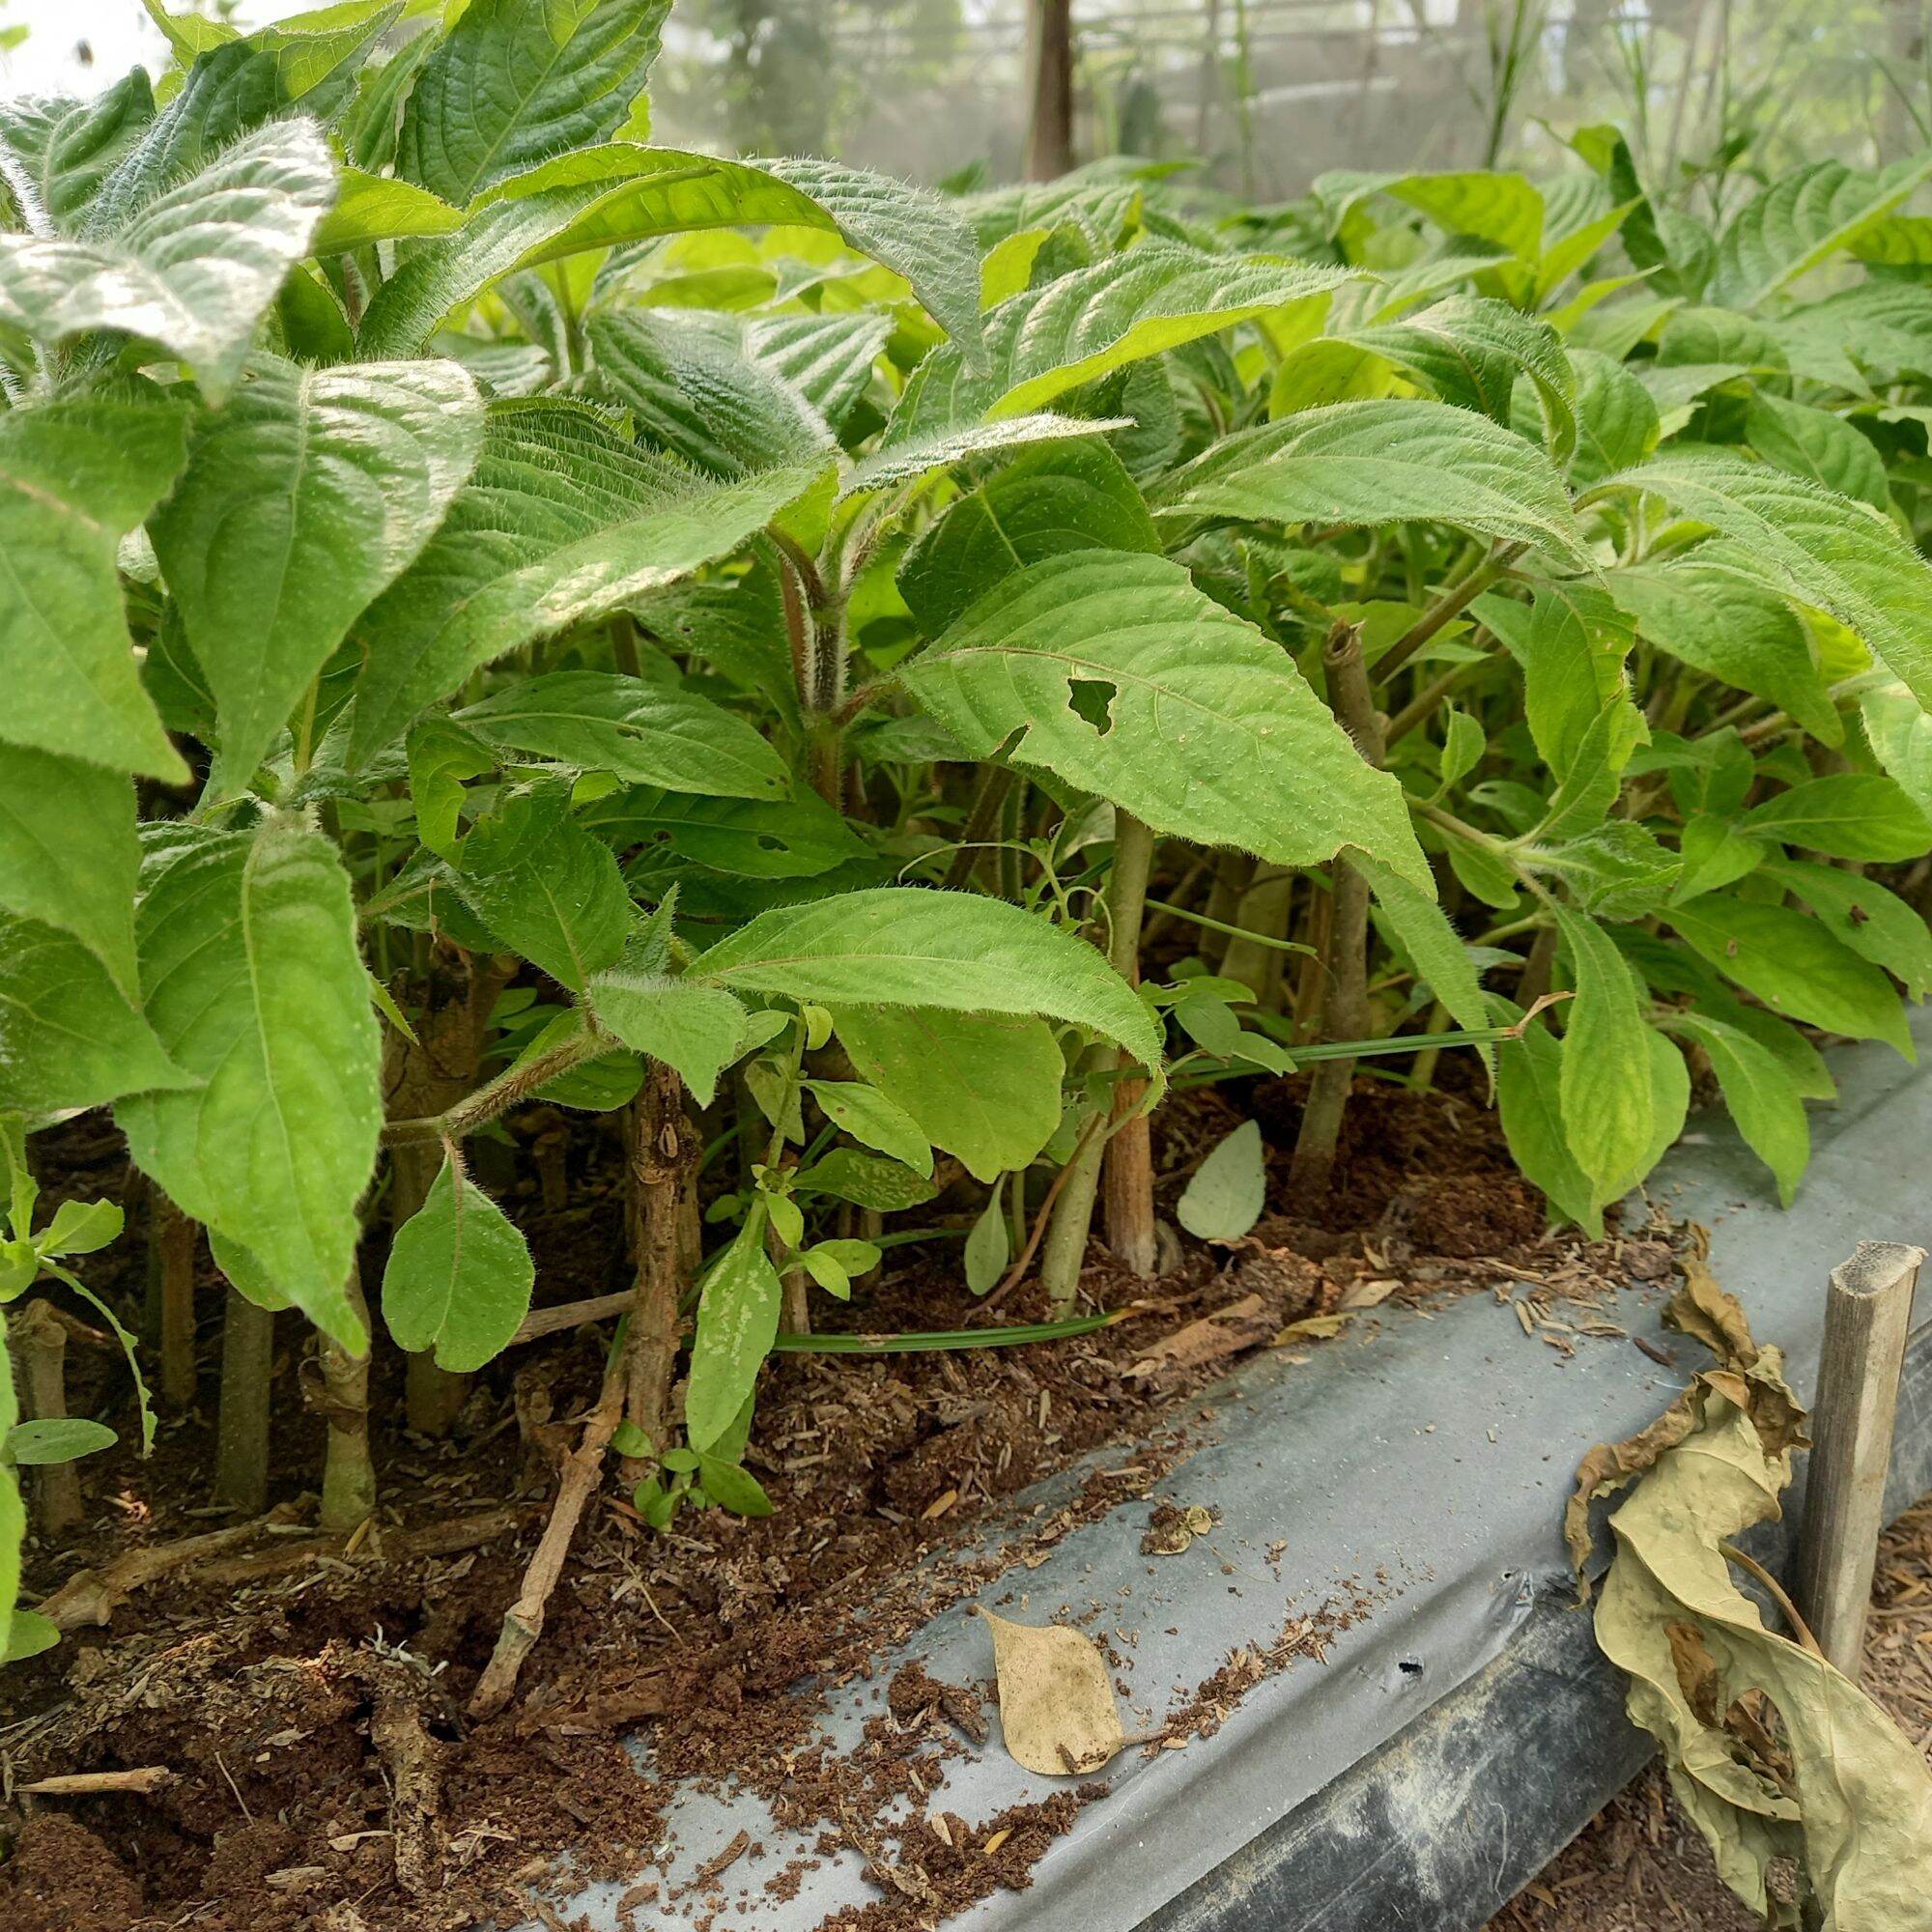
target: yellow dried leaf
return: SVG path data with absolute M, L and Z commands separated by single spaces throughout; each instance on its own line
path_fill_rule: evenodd
M 1046 1776 L 1082 1776 L 1099 1770 L 1123 1747 L 1125 1741 L 1104 1660 L 1094 1643 L 1081 1633 L 1064 1626 L 1028 1627 L 980 1610 L 993 1637 L 1003 1737 L 1009 1753 L 1027 1770 Z
M 1332 1337 L 1348 1324 L 1352 1310 L 1305 1317 L 1288 1324 L 1277 1332 L 1270 1346 L 1279 1347 L 1303 1339 L 1323 1339 Z

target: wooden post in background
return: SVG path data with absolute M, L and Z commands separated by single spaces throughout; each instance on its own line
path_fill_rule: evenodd
M 1070 0 L 1028 0 L 1030 102 L 1025 161 L 1026 177 L 1033 181 L 1048 181 L 1069 172 L 1073 166 L 1073 60 Z
M 1797 1603 L 1828 1660 L 1855 1682 L 1859 1677 L 1902 1363 L 1922 1249 L 1894 1243 L 1861 1241 L 1854 1255 L 1831 1273 L 1814 1422 L 1814 1434 L 1799 1555 Z

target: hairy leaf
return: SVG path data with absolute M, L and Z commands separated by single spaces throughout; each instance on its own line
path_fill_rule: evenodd
M 383 1319 L 398 1348 L 414 1352 L 434 1348 L 437 1366 L 454 1375 L 477 1370 L 503 1350 L 528 1312 L 535 1269 L 525 1238 L 500 1208 L 447 1157 L 419 1208 L 396 1233 L 382 1282 Z

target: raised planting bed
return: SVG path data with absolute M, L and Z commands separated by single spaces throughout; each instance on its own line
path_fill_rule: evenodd
M 1077 1523 L 970 1600 L 1029 1623 L 1065 1616 L 1107 1642 L 1127 1704 L 1162 1744 L 1126 1751 L 1095 1784 L 1029 1776 L 991 1741 L 926 1761 L 925 1812 L 1052 1835 L 1023 1892 L 1001 1889 L 955 1920 L 962 1929 L 1070 1924 L 1166 1932 L 1479 1926 L 1643 1763 L 1649 1745 L 1622 1717 L 1622 1683 L 1597 1653 L 1587 1616 L 1577 1614 L 1558 1523 L 1575 1466 L 1590 1444 L 1630 1435 L 1668 1404 L 1682 1377 L 1636 1347 L 1636 1337 L 1694 1367 L 1696 1347 L 1660 1328 L 1661 1284 L 1634 1283 L 1590 1315 L 1544 1302 L 1567 1332 L 1520 1321 L 1534 1285 L 1498 1276 L 1498 1293 L 1391 1311 L 1293 1361 L 1287 1350 L 1254 1356 L 1189 1411 L 1185 1444 L 1151 1495 L 1211 1513 L 1216 1525 L 1179 1556 L 1143 1554 L 1151 1510 L 1139 1499 Z M 979 1688 L 991 1674 L 991 1641 L 962 1602 L 826 1698 L 822 1775 L 850 1778 L 855 1825 L 842 1848 L 788 1833 L 761 1801 L 741 1790 L 681 1788 L 669 1804 L 659 1894 L 746 1932 L 929 1923 L 952 1861 L 928 1827 L 907 1831 L 871 1812 L 868 1778 L 894 1707 L 914 1719 L 930 1706 L 897 1673 Z M 1792 1211 L 1769 1203 L 1750 1158 L 1717 1117 L 1703 1114 L 1659 1174 L 1659 1208 L 1711 1227 L 1713 1268 L 1745 1300 L 1757 1333 L 1788 1350 L 1794 1388 L 1807 1395 L 1815 1373 L 1827 1271 L 1862 1237 L 1932 1237 L 1916 1164 L 1932 1129 L 1932 1083 L 1886 1050 L 1861 1046 L 1833 1055 L 1843 1104 L 1819 1118 L 1811 1181 Z M 1932 1321 L 1909 1350 L 1889 1500 L 1895 1512 L 1932 1488 Z M 1116 1448 L 1027 1492 L 975 1540 L 1019 1548 L 1127 1457 Z M 624 1925 L 635 1880 L 593 1883 L 563 1908 L 591 1926 Z M 743 1831 L 763 1855 L 741 1854 L 704 1884 Z M 1632 1339 L 1577 1332 L 1591 1320 L 1627 1328 Z M 1782 1556 L 1779 1533 L 1751 1543 L 1760 1557 Z M 643 1771 L 655 1770 L 647 1733 L 637 1740 Z

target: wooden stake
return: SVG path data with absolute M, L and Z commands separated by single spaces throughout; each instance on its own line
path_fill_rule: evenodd
M 266 1505 L 269 1478 L 270 1432 L 275 1314 L 248 1300 L 231 1286 L 228 1290 L 223 1332 L 215 1463 L 213 1491 L 214 1501 L 250 1515 L 259 1515 Z
M 1797 1603 L 1827 1659 L 1851 1679 L 1858 1680 L 1889 1465 L 1900 1374 L 1922 1249 L 1894 1243 L 1861 1241 L 1851 1258 L 1831 1272 L 1805 1506 L 1799 1553 Z
M 1031 181 L 1052 181 L 1073 168 L 1073 44 L 1070 0 L 1030 0 L 1028 18 L 1031 100 L 1027 134 L 1026 176 Z

